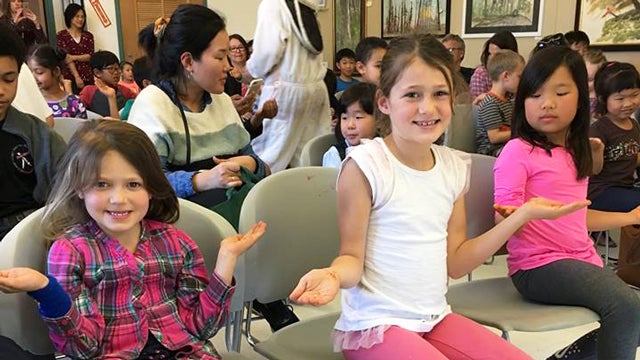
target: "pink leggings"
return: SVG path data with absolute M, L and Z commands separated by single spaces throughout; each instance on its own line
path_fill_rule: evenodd
M 499 359 L 503 360 L 520 359 L 532 359 L 528 355 L 505 340 L 475 322 L 457 314 L 449 314 L 428 333 L 416 333 L 394 326 L 388 329 L 384 334 L 384 341 L 368 349 L 348 350 L 342 351 L 347 360 L 363 360 L 414 359 L 418 360 L 425 359 L 458 359 L 462 360 L 473 359 Z

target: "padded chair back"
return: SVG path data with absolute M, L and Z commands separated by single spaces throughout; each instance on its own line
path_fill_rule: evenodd
M 300 162 L 301 166 L 322 166 L 322 161 L 324 153 L 337 141 L 334 134 L 329 133 L 329 134 L 320 135 L 308 141 L 304 146 L 301 152 Z
M 471 157 L 471 164 L 469 188 L 465 196 L 465 200 L 467 223 L 467 237 L 472 238 L 482 234 L 491 229 L 495 224 L 493 204 L 494 200 L 493 196 L 494 192 L 494 177 L 493 168 L 496 158 L 491 156 L 479 154 L 469 154 Z
M 260 220 L 267 222 L 267 232 L 245 255 L 245 301 L 257 300 L 264 303 L 286 298 L 297 284 L 301 276 L 313 268 L 327 267 L 338 254 L 339 244 L 336 209 L 336 182 L 338 170 L 334 168 L 310 167 L 301 167 L 281 171 L 266 178 L 254 186 L 246 197 L 241 210 L 239 226 L 241 232 L 246 231 L 251 225 Z
M 468 104 L 458 104 L 454 106 L 452 119 L 450 124 L 445 133 L 444 145 L 459 150 L 471 153 L 475 153 L 477 151 L 476 138 L 476 124 L 473 115 L 472 105 Z
M 176 227 L 183 231 L 195 241 L 204 258 L 209 276 L 215 267 L 220 243 L 224 238 L 238 234 L 228 221 L 218 214 L 208 209 L 190 201 L 183 199 L 179 199 L 180 211 L 180 218 L 175 224 Z M 242 256 L 238 258 L 234 275 L 237 284 L 235 293 L 231 301 L 231 312 L 242 310 L 243 303 L 244 263 L 244 259 Z
M 49 333 L 37 310 L 36 302 L 25 293 L 11 294 L 0 293 L 0 335 L 10 338 L 23 348 L 37 355 L 53 354 L 55 350 L 49 338 Z M 46 259 L 47 249 L 40 223 L 43 215 L 43 208 L 34 212 L 17 224 L 0 242 L 0 270 L 15 267 L 29 267 L 46 274 Z
M 68 143 L 71 137 L 82 124 L 88 120 L 79 118 L 60 117 L 56 117 L 54 120 L 54 124 L 53 129 Z

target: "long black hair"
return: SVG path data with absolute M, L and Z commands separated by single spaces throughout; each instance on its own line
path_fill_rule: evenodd
M 537 92 L 554 72 L 561 67 L 566 67 L 570 73 L 578 89 L 578 106 L 576 114 L 569 127 L 565 147 L 570 152 L 577 170 L 578 181 L 590 175 L 592 171 L 592 163 L 591 150 L 588 137 L 590 122 L 589 96 L 586 67 L 583 58 L 576 52 L 567 47 L 558 47 L 554 46 L 542 49 L 533 54 L 523 71 L 516 95 L 512 127 L 512 138 L 521 138 L 532 145 L 543 148 L 551 157 L 551 149 L 557 145 L 550 142 L 545 135 L 535 130 L 526 120 L 525 100 Z

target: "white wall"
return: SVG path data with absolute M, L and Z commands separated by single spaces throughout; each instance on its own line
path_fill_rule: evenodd
M 227 30 L 229 34 L 237 33 L 243 36 L 247 41 L 253 38 L 254 33 L 257 21 L 256 20 L 257 10 L 260 0 L 207 0 L 207 6 L 217 12 L 225 18 L 227 25 Z
M 107 50 L 112 52 L 120 58 L 116 18 L 116 14 L 115 1 L 111 0 L 101 0 L 100 2 L 112 24 L 105 28 L 99 19 L 89 0 L 85 0 L 84 4 L 87 17 L 87 30 L 93 34 L 95 43 L 95 50 Z M 64 11 L 59 0 L 53 0 L 54 15 L 57 32 L 66 28 L 64 22 Z M 120 0 L 123 1 L 131 1 L 129 0 Z

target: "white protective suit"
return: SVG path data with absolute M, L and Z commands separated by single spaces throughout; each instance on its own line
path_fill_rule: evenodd
M 303 12 L 310 14 L 310 8 L 296 0 L 289 0 L 292 10 L 287 5 L 287 0 L 262 0 L 258 8 L 257 28 L 254 37 L 253 52 L 247 64 L 248 70 L 254 78 L 264 78 L 265 84 L 262 89 L 259 107 L 267 100 L 275 98 L 278 105 L 278 113 L 275 119 L 265 119 L 263 123 L 263 134 L 252 141 L 253 149 L 271 168 L 273 172 L 283 170 L 289 165 L 298 166 L 301 149 L 307 141 L 316 136 L 329 132 L 330 126 L 330 107 L 327 89 L 323 81 L 326 70 L 322 63 L 322 48 L 315 16 L 304 16 Z M 306 19 L 306 29 L 302 19 Z M 314 31 L 317 36 L 312 39 Z

